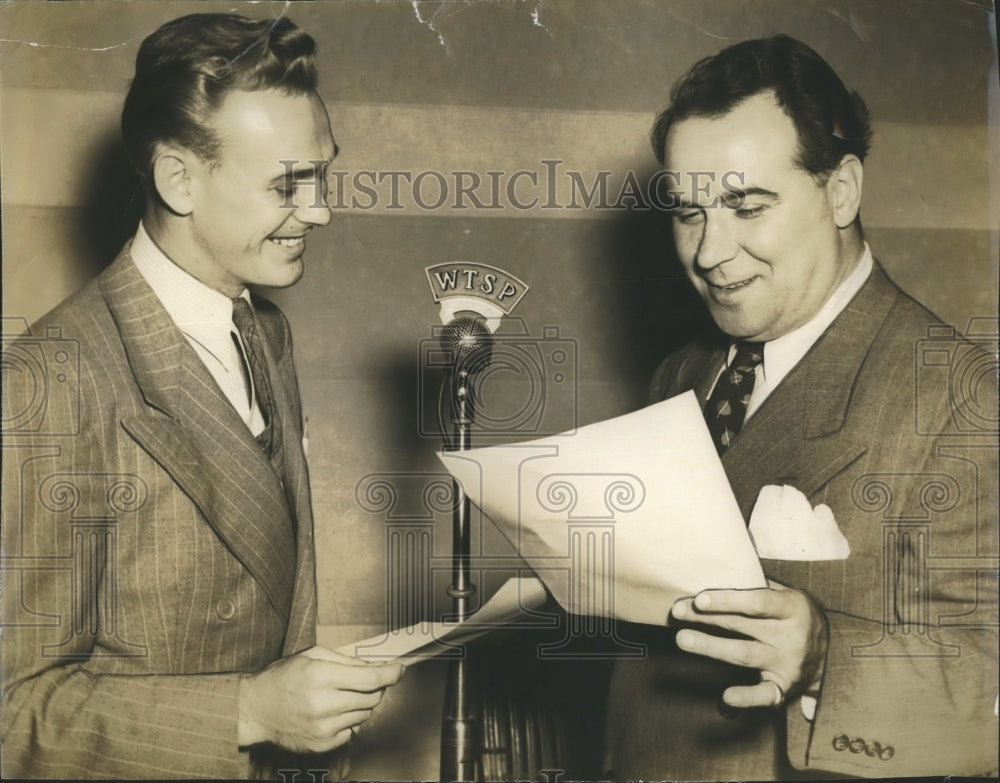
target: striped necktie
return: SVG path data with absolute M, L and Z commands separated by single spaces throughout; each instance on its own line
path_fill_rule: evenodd
M 714 443 L 720 455 L 728 448 L 732 440 L 740 431 L 744 422 L 751 394 L 754 387 L 757 366 L 762 362 L 764 343 L 740 341 L 736 345 L 736 352 L 732 361 L 720 376 L 705 408 L 705 418 Z
M 265 423 L 265 428 L 256 438 L 269 458 L 273 456 L 277 440 L 275 431 L 276 425 L 274 414 L 275 407 L 265 355 L 261 339 L 251 307 L 244 298 L 240 297 L 233 300 L 233 321 L 240 335 L 244 348 L 245 357 L 257 402 Z

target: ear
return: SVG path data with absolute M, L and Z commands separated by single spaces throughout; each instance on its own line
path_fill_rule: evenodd
M 846 228 L 854 222 L 860 210 L 863 182 L 863 164 L 855 155 L 851 154 L 843 157 L 838 166 L 831 174 L 827 184 L 834 220 L 838 228 Z
M 196 163 L 193 154 L 184 148 L 159 144 L 154 153 L 152 168 L 152 178 L 155 191 L 163 203 L 176 215 L 185 216 L 193 211 L 193 191 L 192 184 L 193 167 Z

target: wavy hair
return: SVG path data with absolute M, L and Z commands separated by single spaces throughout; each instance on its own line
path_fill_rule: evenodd
M 697 62 L 672 88 L 670 105 L 657 118 L 651 132 L 651 142 L 658 161 L 665 164 L 665 146 L 670 129 L 677 122 L 694 117 L 721 117 L 750 96 L 769 91 L 773 92 L 778 103 L 795 126 L 798 142 L 795 164 L 823 184 L 845 155 L 854 154 L 863 162 L 869 149 L 872 136 L 868 111 L 863 99 L 855 92 L 849 91 L 828 63 L 808 45 L 786 35 L 780 35 L 741 42 Z
M 135 74 L 124 104 L 121 121 L 126 152 L 134 168 L 143 176 L 149 175 L 156 143 L 167 140 L 187 147 L 209 163 L 219 161 L 222 144 L 208 122 L 230 91 L 278 89 L 290 94 L 304 94 L 316 89 L 315 41 L 286 17 L 270 20 L 255 20 L 233 14 L 202 13 L 184 16 L 164 24 L 142 42 L 136 60 Z

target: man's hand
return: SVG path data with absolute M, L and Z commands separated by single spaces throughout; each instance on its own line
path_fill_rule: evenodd
M 690 628 L 681 629 L 676 636 L 677 645 L 683 650 L 760 671 L 762 682 L 751 686 L 734 686 L 726 689 L 722 698 L 727 705 L 738 708 L 780 706 L 786 695 L 797 695 L 819 687 L 828 644 L 828 629 L 823 611 L 807 593 L 769 581 L 770 587 L 752 590 L 709 590 L 677 601 L 672 608 L 672 615 L 683 622 L 718 627 L 749 638 L 743 639 L 726 638 Z M 776 695 L 775 684 L 782 690 Z
M 349 742 L 355 728 L 369 718 L 381 699 L 385 688 L 396 683 L 403 674 L 403 666 L 399 664 L 371 664 L 316 646 L 291 657 L 280 659 L 261 671 L 241 677 L 239 691 L 239 745 L 247 746 L 262 742 L 271 742 L 294 752 L 326 752 Z

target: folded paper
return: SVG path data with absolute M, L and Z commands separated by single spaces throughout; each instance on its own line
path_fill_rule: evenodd
M 751 515 L 749 532 L 760 558 L 796 561 L 845 560 L 850 554 L 849 543 L 840 530 L 830 508 L 823 503 L 813 508 L 802 492 L 791 486 L 768 485 L 761 489 Z
M 741 514 L 692 391 L 630 414 L 580 428 L 573 433 L 516 444 L 438 454 L 470 498 L 507 538 L 564 609 L 571 612 L 663 626 L 674 600 L 710 588 L 744 589 L 767 586 Z
M 398 661 L 407 665 L 444 654 L 460 652 L 459 646 L 491 630 L 508 625 L 545 603 L 548 599 L 547 593 L 538 579 L 531 577 L 511 578 L 477 611 L 462 622 L 420 622 L 404 628 L 394 629 L 367 639 L 339 647 L 336 652 L 361 659 L 381 662 Z

